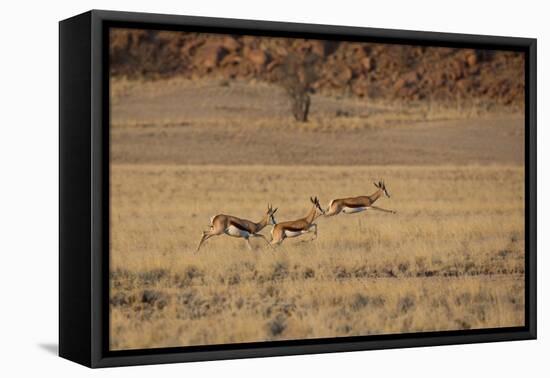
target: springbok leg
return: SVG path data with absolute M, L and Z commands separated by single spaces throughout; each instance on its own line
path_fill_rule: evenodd
M 391 210 L 389 210 L 374 206 L 370 206 L 370 209 L 372 209 L 384 212 L 395 214 L 396 212 L 397 211 Z

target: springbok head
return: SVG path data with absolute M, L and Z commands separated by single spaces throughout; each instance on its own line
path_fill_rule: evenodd
M 317 197 L 310 197 L 310 200 L 314 205 L 319 212 L 324 216 L 325 210 L 323 210 Z
M 266 215 L 268 220 L 268 224 L 271 225 L 275 225 L 276 223 L 276 221 L 274 215 L 278 209 L 278 208 L 273 209 L 271 204 L 268 204 L 267 210 L 266 211 Z
M 380 190 L 382 190 L 386 197 L 390 198 L 390 195 L 385 186 L 385 185 L 384 181 L 379 181 L 378 183 L 374 183 L 375 187 L 376 187 Z

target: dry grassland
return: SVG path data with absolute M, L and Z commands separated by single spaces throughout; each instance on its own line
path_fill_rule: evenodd
M 111 168 L 111 349 L 124 349 L 249 342 L 271 340 L 516 326 L 524 325 L 524 172 L 521 166 L 513 165 L 329 166 L 129 164 L 115 163 Z M 310 207 L 308 197 L 318 195 L 325 207 L 331 198 L 373 193 L 375 179 L 384 179 L 392 198 L 379 199 L 378 206 L 397 210 L 397 214 L 370 212 L 319 219 L 319 238 L 311 243 L 310 236 L 285 241 L 279 249 L 271 250 L 261 239 L 253 240 L 254 251 L 247 250 L 244 240 L 221 236 L 209 239 L 198 254 L 194 253 L 202 231 L 208 228 L 209 217 L 218 213 L 231 214 L 256 221 L 260 219 L 268 202 L 279 208 L 277 221 L 303 216 Z
M 289 117 L 287 100 L 279 87 L 255 82 L 171 79 L 147 82 L 118 80 L 111 81 L 111 290 L 110 345 L 113 350 L 309 338 L 516 326 L 524 325 L 524 181 L 523 115 L 483 104 L 458 101 L 454 104 L 382 102 L 343 96 L 313 95 L 310 123 L 297 124 Z M 309 243 L 311 235 L 289 240 L 273 251 L 260 239 L 251 240 L 255 251 L 248 251 L 243 240 L 221 236 L 210 238 L 198 254 L 193 252 L 212 215 L 223 213 L 258 221 L 269 202 L 278 208 L 278 222 L 302 217 L 310 209 L 309 196 L 318 196 L 325 207 L 332 198 L 374 193 L 372 181 L 384 179 L 392 197 L 378 200 L 377 205 L 396 210 L 397 214 L 370 212 L 318 219 L 319 239 Z M 270 226 L 262 232 L 269 238 Z

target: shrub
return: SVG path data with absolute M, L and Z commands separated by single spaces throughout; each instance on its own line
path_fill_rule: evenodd
M 284 59 L 278 70 L 278 82 L 284 89 L 290 101 L 292 114 L 296 121 L 303 122 L 307 122 L 310 108 L 311 100 L 310 95 L 313 91 L 313 85 L 319 76 L 316 63 L 318 56 L 312 53 L 307 53 L 301 56 L 294 53 L 289 53 Z

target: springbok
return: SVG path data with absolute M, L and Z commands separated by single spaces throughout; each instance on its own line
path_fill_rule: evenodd
M 229 215 L 220 214 L 213 216 L 210 220 L 210 230 L 204 231 L 201 239 L 196 251 L 198 252 L 202 244 L 211 237 L 224 234 L 234 237 L 244 238 L 249 249 L 252 250 L 249 239 L 251 237 L 259 237 L 265 240 L 268 245 L 270 245 L 266 237 L 259 232 L 268 225 L 275 225 L 276 223 L 274 216 L 278 208 L 273 209 L 271 205 L 268 205 L 267 209 L 262 219 L 257 223 L 244 219 Z
M 314 234 L 314 238 L 311 240 L 315 240 L 317 236 L 317 224 L 313 223 L 320 215 L 324 214 L 317 197 L 313 198 L 310 197 L 310 201 L 312 202 L 313 206 L 306 216 L 297 220 L 278 223 L 271 230 L 272 237 L 271 244 L 274 245 L 278 245 L 282 243 L 285 238 L 290 238 L 299 236 L 311 232 L 313 228 Z
M 373 205 L 383 194 L 390 199 L 390 196 L 383 181 L 380 181 L 374 184 L 377 189 L 377 191 L 369 196 L 362 196 L 337 199 L 332 200 L 324 214 L 326 217 L 336 215 L 342 212 L 345 214 L 350 214 L 364 211 L 370 209 L 372 209 L 395 214 L 396 212 L 392 210 L 387 210 Z

